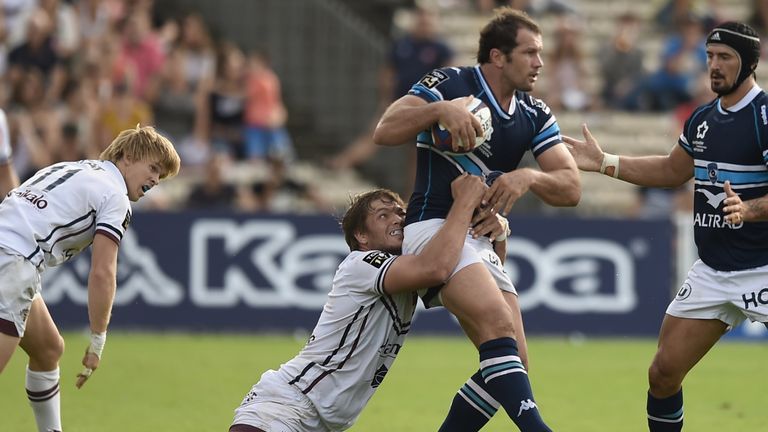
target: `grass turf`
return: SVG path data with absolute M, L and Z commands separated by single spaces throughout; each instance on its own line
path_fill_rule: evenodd
M 297 353 L 305 341 L 286 336 L 205 334 L 163 334 L 110 332 L 102 367 L 80 391 L 73 386 L 87 338 L 80 333 L 65 333 L 67 348 L 62 364 L 62 403 L 64 427 L 67 432 L 115 431 L 126 432 L 155 430 L 172 431 L 227 431 L 235 407 L 264 370 L 274 368 Z M 538 404 L 547 423 L 558 432 L 646 432 L 645 407 L 646 371 L 655 349 L 655 341 L 630 339 L 590 339 L 574 342 L 561 338 L 530 338 L 532 370 L 530 374 Z M 410 337 L 390 373 L 352 430 L 370 432 L 420 432 L 437 430 L 457 389 L 477 368 L 477 353 L 464 338 Z M 758 430 L 764 428 L 763 408 L 766 400 L 762 387 L 768 348 L 765 344 L 725 342 L 718 344 L 687 378 L 685 388 L 685 430 L 700 432 Z M 18 350 L 0 378 L 1 431 L 18 432 L 36 429 L 24 390 L 25 353 Z M 502 409 L 483 431 L 516 430 Z

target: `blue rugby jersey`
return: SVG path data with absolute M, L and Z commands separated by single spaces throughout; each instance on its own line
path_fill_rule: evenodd
M 453 202 L 450 185 L 452 180 L 464 172 L 482 176 L 492 171 L 509 172 L 517 168 L 526 151 L 530 151 L 537 157 L 551 147 L 562 142 L 559 126 L 545 103 L 523 92 L 516 92 L 508 111 L 501 108 L 484 77 L 479 66 L 467 67 L 452 67 L 433 70 L 412 86 L 409 94 L 420 97 L 428 102 L 448 100 L 471 95 L 482 100 L 491 109 L 493 130 L 490 140 L 466 155 L 454 155 L 439 151 L 433 145 L 430 130 L 422 131 L 417 137 L 417 171 L 414 189 L 407 208 L 406 224 L 434 218 L 445 218 Z
M 744 201 L 764 196 L 768 191 L 768 115 L 766 111 L 768 95 L 756 85 L 741 101 L 726 110 L 721 105 L 719 99 L 697 108 L 686 122 L 678 143 L 695 160 L 694 176 L 695 181 L 694 202 L 694 233 L 699 255 L 703 262 L 716 270 L 729 271 L 748 269 L 768 264 L 768 222 L 750 222 L 732 226 L 724 220 L 723 203 L 725 197 L 724 182 L 730 180 L 733 189 Z

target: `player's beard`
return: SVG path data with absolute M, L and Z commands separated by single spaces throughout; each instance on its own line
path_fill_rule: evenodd
M 712 76 L 711 79 L 710 86 L 712 91 L 721 97 L 729 94 L 736 90 L 735 86 L 727 81 L 723 75 L 719 75 L 716 77 Z M 714 80 L 717 78 L 717 81 Z

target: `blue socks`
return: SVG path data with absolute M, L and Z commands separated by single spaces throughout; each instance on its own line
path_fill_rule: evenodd
M 533 396 L 527 373 L 519 356 L 516 340 L 508 337 L 503 337 L 486 342 L 479 346 L 480 362 L 480 371 L 471 377 L 455 396 L 449 413 L 440 429 L 443 432 L 465 432 L 478 430 L 492 417 L 500 404 L 520 430 L 524 432 L 551 432 L 550 428 L 543 422 Z
M 454 397 L 448 414 L 438 432 L 473 432 L 478 431 L 489 421 L 499 408 L 500 404 L 488 392 L 487 386 L 479 371 L 478 371 L 462 386 Z
M 683 394 L 681 389 L 678 393 L 663 399 L 658 399 L 653 396 L 649 392 L 647 396 L 647 414 L 649 431 L 654 432 L 678 432 L 682 430 L 683 424 Z

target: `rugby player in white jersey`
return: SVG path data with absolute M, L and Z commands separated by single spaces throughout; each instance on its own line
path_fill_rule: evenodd
M 178 174 L 180 159 L 171 142 L 150 127 L 138 127 L 121 132 L 101 154 L 100 159 L 58 163 L 42 169 L 20 186 L 10 191 L 0 205 L 0 373 L 4 369 L 18 345 L 30 356 L 26 374 L 26 390 L 40 432 L 61 431 L 59 386 L 60 374 L 58 364 L 65 345 L 41 295 L 41 274 L 45 268 L 62 264 L 92 244 L 91 267 L 88 282 L 88 306 L 91 340 L 82 360 L 84 367 L 75 384 L 79 389 L 98 367 L 104 345 L 115 291 L 118 247 L 131 218 L 130 201 L 136 201 L 162 180 Z
M 716 99 L 697 108 L 687 120 L 676 146 L 666 155 L 634 157 L 605 154 L 584 124 L 585 141 L 564 136 L 581 170 L 599 172 L 634 184 L 652 187 L 677 187 L 694 178 L 694 234 L 700 259 L 694 263 L 676 296 L 667 309 L 660 331 L 657 351 L 648 372 L 647 421 L 651 432 L 681 431 L 683 427 L 683 398 L 682 383 L 686 375 L 706 354 L 727 330 L 748 319 L 768 325 L 768 215 L 768 95 L 755 82 L 755 72 L 761 53 L 759 34 L 745 23 L 727 22 L 714 27 L 706 40 L 707 62 L 711 89 L 718 95 Z
M 342 228 L 351 252 L 338 267 L 328 299 L 307 344 L 298 355 L 278 369 L 265 372 L 237 409 L 230 432 L 285 431 L 341 431 L 351 427 L 391 367 L 409 330 L 417 299 L 416 289 L 443 284 L 449 277 L 458 260 L 473 214 L 487 188 L 480 177 L 464 174 L 452 182 L 451 187 L 455 200 L 444 225 L 419 255 L 400 255 L 402 245 L 405 210 L 399 195 L 384 189 L 378 189 L 356 197 L 342 220 Z M 494 216 L 473 227 L 474 234 L 500 236 L 507 228 Z
M 12 164 L 12 151 L 7 120 L 4 110 L 0 109 L 0 203 L 10 190 L 17 186 L 19 181 L 18 177 Z

